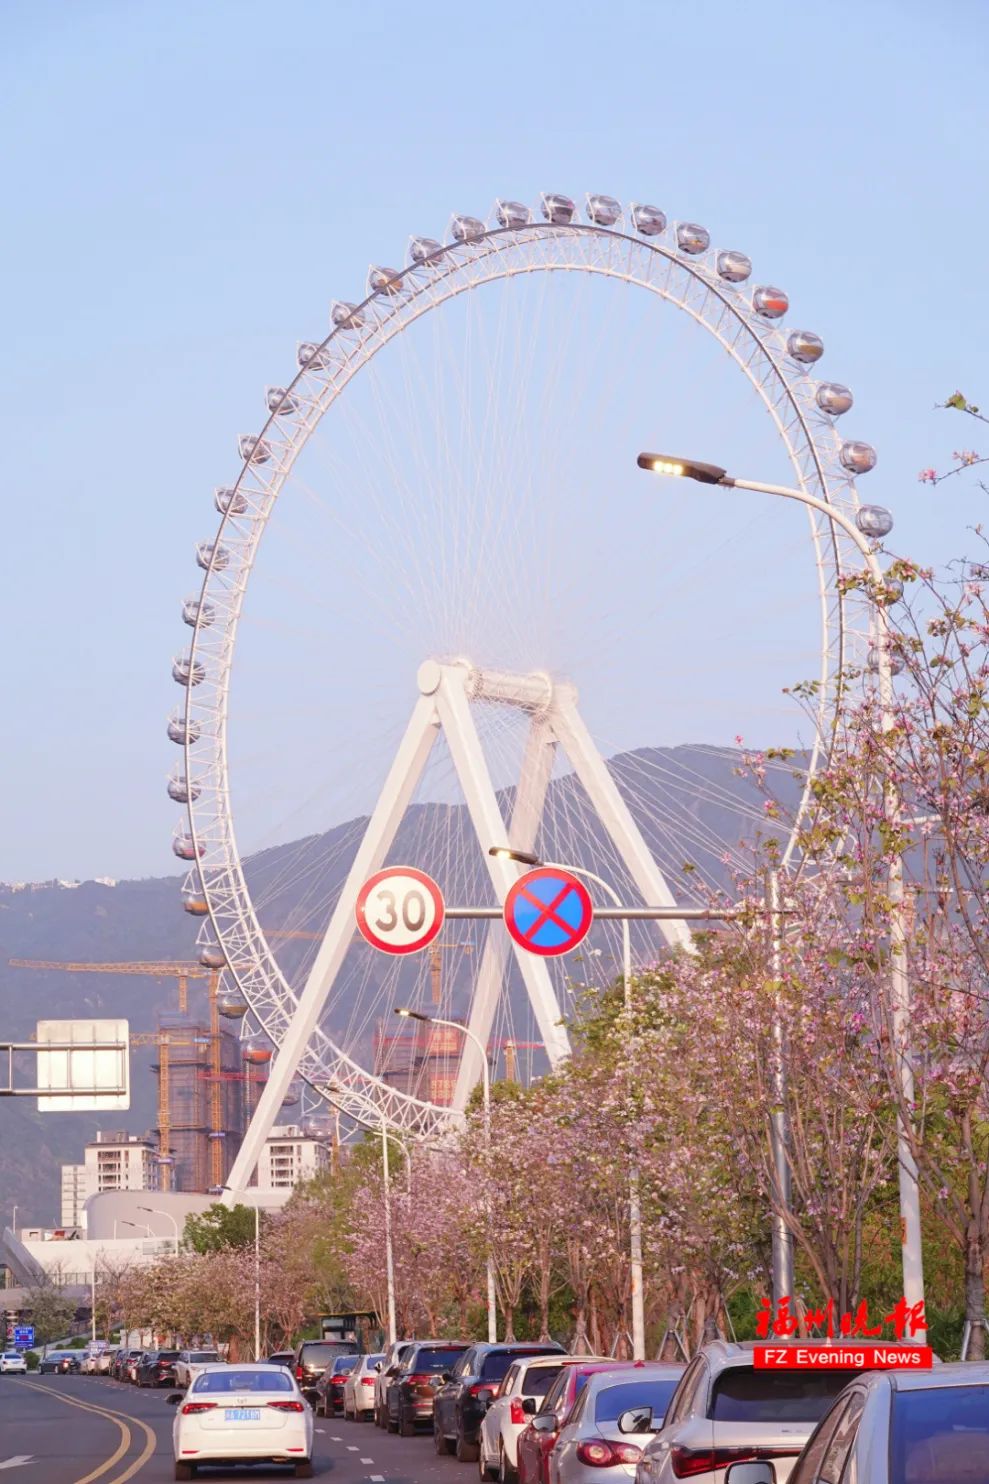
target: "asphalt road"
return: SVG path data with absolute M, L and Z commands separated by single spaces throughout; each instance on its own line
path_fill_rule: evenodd
M 140 1390 L 100 1377 L 4 1376 L 0 1379 L 0 1484 L 147 1484 L 163 1484 L 174 1479 L 171 1428 L 174 1413 L 165 1401 L 168 1391 Z M 478 1467 L 435 1455 L 431 1433 L 409 1440 L 382 1432 L 371 1424 L 316 1418 L 314 1476 L 338 1484 L 477 1484 Z M 236 1470 L 205 1470 L 198 1476 L 205 1481 L 269 1481 L 291 1479 L 292 1470 L 251 1468 Z

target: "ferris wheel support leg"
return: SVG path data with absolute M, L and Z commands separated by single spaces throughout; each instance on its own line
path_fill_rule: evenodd
M 519 873 L 513 862 L 488 855 L 489 846 L 507 843 L 503 818 L 486 765 L 481 744 L 472 719 L 462 676 L 450 667 L 444 667 L 442 680 L 436 691 L 437 706 L 453 761 L 458 774 L 481 850 L 499 901 L 503 903 Z M 561 1023 L 562 1015 L 546 965 L 516 946 L 515 953 L 550 1064 L 554 1068 L 570 1054 L 569 1039 Z
M 355 904 L 361 885 L 382 865 L 413 794 L 438 733 L 439 722 L 434 698 L 424 695 L 417 701 L 409 724 L 369 822 L 306 981 L 271 1067 L 270 1074 L 230 1173 L 222 1201 L 231 1206 L 247 1186 L 295 1073 L 321 1016 L 330 989 L 342 965 L 355 929 Z
M 650 906 L 676 906 L 675 900 L 611 774 L 594 744 L 575 706 L 563 699 L 553 711 L 553 727 L 592 803 L 645 901 Z M 659 920 L 659 927 L 669 945 L 692 953 L 695 949 L 690 932 L 683 920 Z
M 509 832 L 509 842 L 515 849 L 530 851 L 534 848 L 555 758 L 556 740 L 551 729 L 544 720 L 535 717 L 529 729 Z M 489 926 L 472 998 L 468 1027 L 485 1045 L 490 1037 L 498 1001 L 503 988 L 508 959 L 509 939 L 501 922 Z M 473 1042 L 466 1037 L 452 1103 L 457 1112 L 462 1112 L 473 1088 L 480 1079 L 482 1072 L 479 1054 Z

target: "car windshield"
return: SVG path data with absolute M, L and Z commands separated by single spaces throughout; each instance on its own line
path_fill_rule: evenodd
M 292 1379 L 278 1368 L 263 1370 L 239 1370 L 234 1367 L 221 1370 L 205 1372 L 196 1378 L 192 1389 L 196 1393 L 271 1392 L 294 1392 Z
M 413 1369 L 417 1372 L 431 1373 L 451 1370 L 465 1352 L 466 1347 L 458 1349 L 447 1349 L 421 1350 L 414 1360 Z
M 955 1386 L 894 1393 L 892 1416 L 892 1451 L 891 1484 L 989 1484 L 989 1386 L 961 1383 Z
M 861 1372 L 850 1369 L 775 1372 L 746 1366 L 728 1369 L 715 1379 L 710 1415 L 714 1420 L 747 1423 L 818 1422 L 843 1388 Z
M 520 1390 L 524 1396 L 539 1398 L 545 1397 L 550 1387 L 558 1376 L 562 1366 L 531 1366 L 526 1370 Z
M 20 1353 L 15 1351 L 12 1352 L 4 1352 L 4 1358 L 8 1360 L 13 1359 L 20 1359 Z
M 529 1352 L 523 1351 L 505 1351 L 489 1353 L 482 1361 L 481 1376 L 483 1380 L 501 1380 L 505 1375 L 510 1365 L 521 1356 L 528 1354 L 539 1354 L 544 1352 L 534 1350 Z
M 629 1409 L 652 1408 L 652 1427 L 656 1427 L 664 1415 L 678 1379 L 672 1377 L 668 1379 L 639 1380 L 605 1388 L 594 1398 L 594 1419 L 597 1424 L 615 1422 L 622 1413 Z
M 364 1363 L 365 1369 L 373 1369 L 375 1365 L 383 1363 L 385 1357 L 383 1353 L 379 1354 L 374 1354 L 364 1357 Z
M 173 1350 L 163 1350 L 157 1353 L 157 1358 L 159 1361 L 172 1360 L 176 1359 L 180 1352 Z
M 357 1364 L 358 1357 L 354 1356 L 344 1356 L 335 1358 L 332 1368 L 332 1374 L 339 1375 L 349 1373 Z

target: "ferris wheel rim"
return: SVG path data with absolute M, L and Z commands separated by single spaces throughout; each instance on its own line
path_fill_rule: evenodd
M 646 289 L 682 309 L 717 340 L 749 378 L 774 423 L 802 485 L 807 480 L 767 390 L 705 314 L 710 299 L 732 318 L 741 339 L 769 364 L 776 389 L 789 406 L 826 503 L 857 507 L 853 480 L 836 470 L 834 421 L 819 418 L 817 436 L 797 393 L 817 388 L 807 369 L 787 365 L 778 328 L 757 320 L 736 289 L 717 282 L 709 269 L 714 250 L 695 261 L 678 248 L 595 223 L 529 221 L 524 225 L 486 228 L 480 241 L 441 244 L 434 253 L 395 272 L 357 304 L 342 306 L 349 312 L 312 351 L 283 389 L 256 438 L 240 442 L 249 448 L 208 551 L 187 661 L 193 670 L 202 651 L 221 662 L 211 679 L 212 705 L 195 695 L 195 678 L 186 687 L 183 749 L 190 834 L 195 854 L 192 869 L 207 904 L 209 921 L 235 983 L 274 1047 L 280 1044 L 278 1017 L 290 1016 L 295 996 L 259 922 L 244 874 L 229 799 L 227 732 L 231 662 L 246 589 L 263 533 L 292 467 L 334 401 L 359 371 L 415 320 L 468 291 L 523 273 L 550 271 L 555 264 L 535 262 L 508 267 L 503 255 L 523 248 L 598 240 L 619 243 L 686 276 L 701 289 L 701 304 L 692 306 L 647 278 L 581 261 L 568 264 L 572 269 L 614 277 Z M 390 1124 L 424 1131 L 450 1118 L 449 1110 L 389 1087 L 319 1028 L 297 1072 L 319 1095 L 335 1103 L 369 1100 Z M 842 544 L 834 521 L 816 527 L 812 516 L 822 614 L 822 698 L 801 806 L 805 808 L 813 775 L 833 745 L 846 644 L 845 597 L 838 585 Z M 236 529 L 242 512 L 234 508 L 240 495 L 265 507 L 249 514 L 240 581 L 230 602 L 218 557 L 224 535 Z M 325 382 L 323 394 L 311 394 L 313 380 L 319 382 L 332 346 L 354 332 L 368 314 L 376 323 L 358 340 L 356 357 L 347 352 L 333 371 L 346 370 L 336 386 Z M 278 989 L 277 1004 L 253 992 L 249 971 L 261 967 Z M 283 452 L 268 477 L 261 478 L 254 454 L 260 445 Z M 221 644 L 210 655 L 209 630 L 224 603 L 228 613 Z M 289 438 L 283 438 L 286 401 L 304 410 Z M 829 585 L 821 555 L 822 538 L 830 542 L 834 579 Z M 824 698 L 835 692 L 827 738 L 823 736 Z M 830 475 L 818 440 L 825 430 L 831 445 Z M 218 859 L 203 857 L 205 848 L 219 836 Z M 229 921 L 232 904 L 241 933 L 238 942 Z M 795 827 L 786 846 L 788 859 L 797 835 Z M 832 649 L 838 652 L 832 675 L 828 662 Z M 847 492 L 843 503 L 833 497 L 838 489 Z M 212 813 L 206 821 L 207 798 L 212 798 Z

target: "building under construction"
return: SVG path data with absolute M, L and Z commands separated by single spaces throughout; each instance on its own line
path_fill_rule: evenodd
M 157 1131 L 162 1169 L 162 1189 L 205 1192 L 225 1182 L 246 1126 L 250 1081 L 241 1058 L 241 1043 L 236 1035 L 227 1030 L 181 1016 L 162 1016 L 157 1037 L 157 1057 L 152 1067 L 159 1080 L 159 1121 Z

